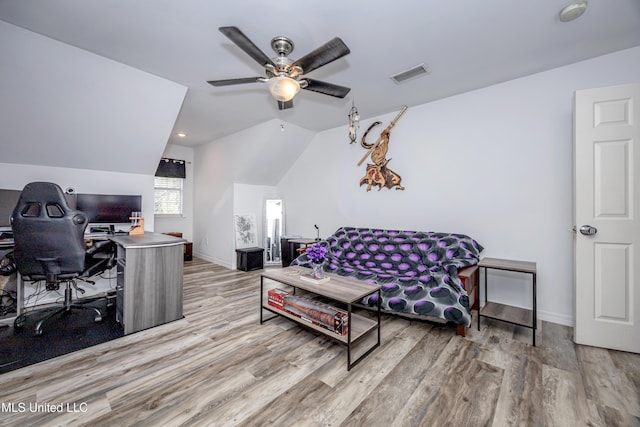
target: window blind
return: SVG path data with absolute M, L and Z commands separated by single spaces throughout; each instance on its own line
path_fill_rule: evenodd
M 154 199 L 154 214 L 160 214 L 178 215 L 182 214 L 182 200 L 183 180 L 179 178 L 155 177 L 154 180 L 154 190 L 155 195 Z

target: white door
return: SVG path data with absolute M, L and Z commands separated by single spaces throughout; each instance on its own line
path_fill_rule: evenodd
M 574 339 L 576 343 L 640 353 L 640 83 L 618 86 L 576 91 L 574 101 L 574 201 L 576 233 L 575 240 L 575 322 Z

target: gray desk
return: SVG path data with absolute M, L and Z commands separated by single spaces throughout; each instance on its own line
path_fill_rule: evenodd
M 117 245 L 117 259 L 116 318 L 124 327 L 125 335 L 182 318 L 183 314 L 183 246 L 187 240 L 163 234 L 148 232 L 141 235 L 125 235 L 108 237 Z
M 125 334 L 131 333 L 183 318 L 183 246 L 186 240 L 158 233 L 146 232 L 141 235 L 90 235 L 85 237 L 98 240 L 111 239 L 117 246 L 117 288 L 116 292 L 117 320 L 124 326 Z M 17 293 L 17 316 L 24 312 L 24 283 L 18 274 Z M 13 322 L 15 315 L 0 319 L 1 323 Z

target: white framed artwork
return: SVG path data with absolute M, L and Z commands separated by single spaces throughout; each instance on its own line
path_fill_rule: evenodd
M 258 247 L 258 238 L 256 218 L 255 214 L 236 214 L 234 217 L 234 223 L 236 243 L 236 249 L 239 249 L 253 247 Z

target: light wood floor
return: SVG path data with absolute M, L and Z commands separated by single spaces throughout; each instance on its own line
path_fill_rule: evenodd
M 571 328 L 543 322 L 538 332 L 538 348 L 530 346 L 530 330 L 483 321 L 482 331 L 470 327 L 466 338 L 456 337 L 451 327 L 384 316 L 381 346 L 349 372 L 346 370 L 346 348 L 281 318 L 258 325 L 259 272 L 232 271 L 197 259 L 185 265 L 184 319 L 0 376 L 0 425 L 174 426 L 218 426 L 235 425 L 258 426 L 510 426 L 640 426 L 640 355 L 574 345 Z M 49 408 L 32 408 L 34 401 Z M 52 412 L 61 403 L 65 412 Z

